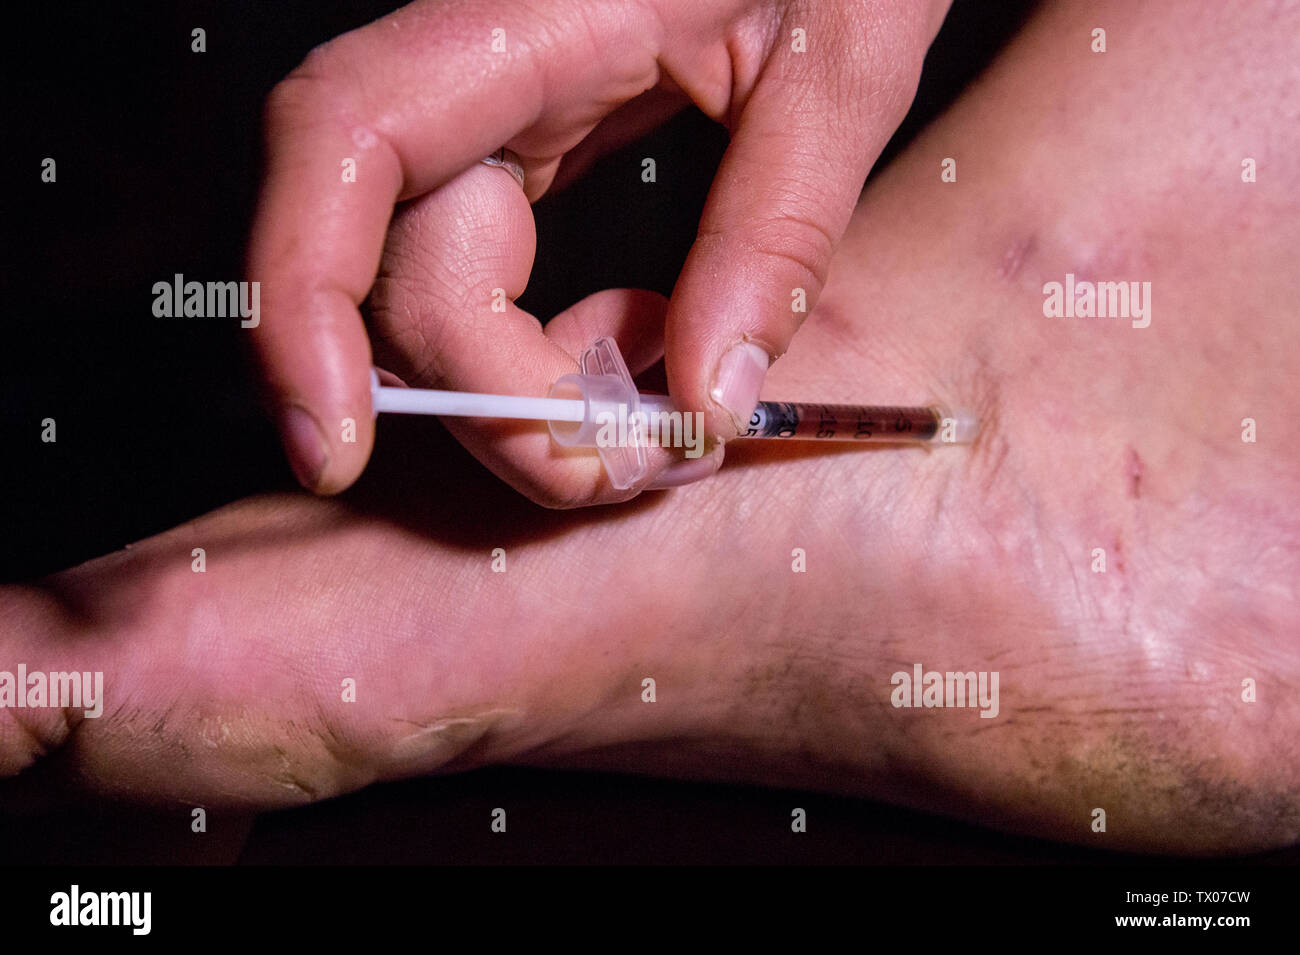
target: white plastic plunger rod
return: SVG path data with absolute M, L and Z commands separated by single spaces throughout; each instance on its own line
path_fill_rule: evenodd
M 378 412 L 476 417 L 484 417 L 571 422 L 584 421 L 585 402 L 580 399 L 559 399 L 402 388 L 381 386 L 372 390 L 373 408 Z

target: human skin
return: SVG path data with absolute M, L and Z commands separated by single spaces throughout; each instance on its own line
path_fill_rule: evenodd
M 532 265 L 534 230 L 528 203 L 607 148 L 644 132 L 690 102 L 727 127 L 731 137 L 663 324 L 668 382 L 679 406 L 703 414 L 710 436 L 734 437 L 750 417 L 771 358 L 785 349 L 803 314 L 764 306 L 800 287 L 814 304 L 866 174 L 908 108 L 927 48 L 950 0 L 637 0 L 550 0 L 543 4 L 481 0 L 418 0 L 382 19 L 320 46 L 267 97 L 267 170 L 247 253 L 250 278 L 260 283 L 264 318 L 249 334 L 291 462 L 305 488 L 334 494 L 356 480 L 371 450 L 370 393 L 371 344 L 386 343 L 391 361 L 437 379 L 437 387 L 466 391 L 543 391 L 574 363 L 532 316 L 506 301 L 520 295 Z M 424 226 L 449 244 L 425 248 L 427 265 L 443 269 L 442 295 L 426 297 L 415 324 L 396 336 L 381 322 L 364 328 L 358 308 L 373 286 L 394 204 L 428 195 L 448 206 L 477 207 L 478 213 L 455 223 L 431 215 Z M 607 485 L 591 485 L 589 468 L 551 455 L 547 441 L 499 442 L 493 429 L 463 421 L 453 433 L 493 471 L 538 503 L 609 503 L 626 497 Z M 525 187 L 478 162 L 504 145 L 519 155 Z M 346 182 L 339 166 L 350 160 L 357 174 Z M 342 440 L 343 420 L 351 420 L 355 440 Z M 653 455 L 652 474 L 669 465 L 665 457 Z
M 427 421 L 381 421 L 377 458 L 355 491 L 338 500 L 280 493 L 242 501 L 114 554 L 3 594 L 4 659 L 43 669 L 104 670 L 105 716 L 9 709 L 0 714 L 0 766 L 7 775 L 46 762 L 0 788 L 17 803 L 56 788 L 226 810 L 298 805 L 382 780 L 503 762 L 794 785 L 857 794 L 1098 848 L 1218 855 L 1292 844 L 1300 837 L 1298 582 L 1300 578 L 1300 440 L 1293 411 L 1300 397 L 1293 319 L 1300 283 L 1293 251 L 1299 241 L 1296 4 L 1251 4 L 1227 14 L 1210 2 L 1168 8 L 1120 3 L 1046 7 L 985 76 L 889 168 L 860 202 L 817 309 L 766 380 L 765 398 L 969 405 L 984 425 L 973 448 L 848 450 L 732 443 L 715 478 L 617 506 L 569 512 L 541 510 L 498 483 Z M 1152 321 L 1044 317 L 1042 284 L 1066 276 L 1152 282 Z M 929 670 L 998 670 L 1000 710 L 894 708 L 890 675 L 919 663 Z M 644 297 L 608 293 L 553 332 L 567 344 L 653 307 Z M 419 255 L 418 217 L 389 240 L 406 257 Z M 1110 51 L 1092 54 L 1089 32 L 1105 26 Z M 942 158 L 957 158 L 958 182 L 939 182 Z M 1258 183 L 1241 182 L 1241 158 L 1259 161 Z M 191 572 L 191 548 L 206 548 L 207 572 Z M 356 703 L 341 701 L 343 679 L 356 679 Z M 656 680 L 656 703 L 642 702 L 644 678 Z M 806 551 L 806 573 L 792 572 L 793 549 Z M 1257 422 L 1257 441 L 1242 442 L 1245 417 Z M 495 547 L 505 548 L 506 572 L 492 572 Z

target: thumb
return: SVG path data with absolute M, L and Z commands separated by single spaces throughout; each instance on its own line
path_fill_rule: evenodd
M 726 438 L 745 430 L 771 360 L 781 355 L 814 305 L 826 281 L 833 251 L 847 226 L 867 174 L 910 102 L 918 73 L 908 73 L 896 65 L 913 59 L 895 54 L 885 59 L 896 67 L 885 77 L 858 62 L 875 59 L 850 43 L 844 56 L 814 59 L 812 50 L 802 54 L 776 48 L 739 118 L 702 215 L 699 231 L 670 301 L 665 337 L 665 355 L 670 391 L 681 407 L 704 412 L 709 432 Z

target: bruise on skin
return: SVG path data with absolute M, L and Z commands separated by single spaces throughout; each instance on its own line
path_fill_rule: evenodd
M 1092 806 L 1107 809 L 1107 832 L 1117 846 L 1198 853 L 1238 852 L 1291 842 L 1300 835 L 1300 793 L 1294 783 L 1278 779 L 1244 779 L 1211 749 L 1200 749 L 1186 741 L 1199 738 L 1197 732 L 1157 732 L 1147 722 L 1131 719 L 1125 710 L 1092 710 L 1087 716 L 1100 722 L 1119 717 L 1109 728 L 1093 723 L 1092 730 L 1105 734 L 1094 748 L 1068 747 L 1061 739 L 1053 770 L 1037 779 L 1038 786 L 1066 802 L 1079 800 L 1074 812 L 1086 820 Z M 1196 724 L 1178 717 L 1175 721 L 1188 731 Z M 1082 841 L 1073 833 L 1067 834 L 1071 841 Z
M 1143 463 L 1134 446 L 1128 445 L 1126 449 L 1125 464 L 1125 476 L 1128 483 L 1128 494 L 1130 498 L 1139 499 L 1141 495 L 1141 483 L 1143 471 Z
M 1036 237 L 1032 234 L 1018 240 L 1006 249 L 998 266 L 997 277 L 1003 281 L 1010 281 L 1018 275 L 1028 257 L 1036 249 Z
M 948 753 L 945 780 L 938 780 L 922 768 L 909 783 L 932 790 L 940 783 L 943 800 L 940 810 L 986 826 L 1106 849 L 1200 855 L 1244 853 L 1293 843 L 1300 838 L 1300 790 L 1294 772 L 1259 772 L 1251 763 L 1242 768 L 1232 753 L 1207 742 L 1213 734 L 1206 731 L 1219 717 L 1205 717 L 1203 703 L 1176 698 L 1152 704 L 1094 706 L 1105 701 L 1094 696 L 1044 708 L 1047 712 L 1035 718 L 1007 722 L 1012 733 L 999 741 L 1000 752 L 978 764 L 993 774 L 987 778 L 967 767 L 954 774 L 951 753 L 968 748 L 972 733 L 985 727 L 945 730 L 941 753 Z M 1094 808 L 1106 810 L 1106 833 L 1093 832 L 1090 825 Z M 1031 711 L 1020 707 L 1007 712 L 1019 716 Z

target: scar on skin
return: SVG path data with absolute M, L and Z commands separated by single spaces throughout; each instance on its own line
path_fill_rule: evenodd
M 1032 234 L 1012 244 L 1004 254 L 998 268 L 998 277 L 1005 281 L 1014 278 L 1020 270 L 1029 254 L 1033 251 L 1037 242 Z
M 1134 499 L 1139 499 L 1141 491 L 1140 487 L 1143 469 L 1143 462 L 1133 446 L 1128 446 L 1126 452 L 1125 473 L 1128 483 L 1129 496 Z
M 371 130 L 362 126 L 358 126 L 351 129 L 351 138 L 354 144 L 358 149 L 367 150 L 375 146 L 378 142 L 378 136 Z

